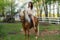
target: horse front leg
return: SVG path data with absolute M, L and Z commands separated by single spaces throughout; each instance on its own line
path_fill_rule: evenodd
M 28 40 L 29 40 L 29 28 L 28 30 Z
M 35 35 L 36 37 L 35 36 L 36 40 L 38 39 L 38 28 L 36 27 L 35 31 Z
M 25 34 L 25 40 L 26 40 L 26 29 L 24 30 Z

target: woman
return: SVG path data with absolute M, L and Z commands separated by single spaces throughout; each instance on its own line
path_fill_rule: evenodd
M 30 18 L 31 16 L 34 26 L 35 29 L 35 24 L 34 17 L 36 12 L 35 11 L 33 7 L 33 3 L 31 2 L 28 3 L 28 8 L 26 9 L 27 13 L 29 16 Z

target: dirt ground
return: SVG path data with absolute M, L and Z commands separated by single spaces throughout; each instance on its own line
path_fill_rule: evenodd
M 58 34 L 56 35 L 60 34 L 60 30 L 55 30 L 49 31 L 46 29 L 43 31 L 39 31 L 39 35 L 42 36 L 47 35 L 51 35 Z M 32 28 L 29 33 L 32 34 L 36 33 L 35 32 L 33 28 Z M 20 33 L 24 34 L 24 32 L 22 28 Z

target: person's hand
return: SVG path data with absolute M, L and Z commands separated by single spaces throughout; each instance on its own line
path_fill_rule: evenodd
M 36 27 L 34 26 L 35 31 L 36 29 Z

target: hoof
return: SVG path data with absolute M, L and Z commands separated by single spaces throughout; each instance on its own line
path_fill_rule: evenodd
M 36 40 L 38 39 L 37 35 L 36 38 L 35 36 Z

